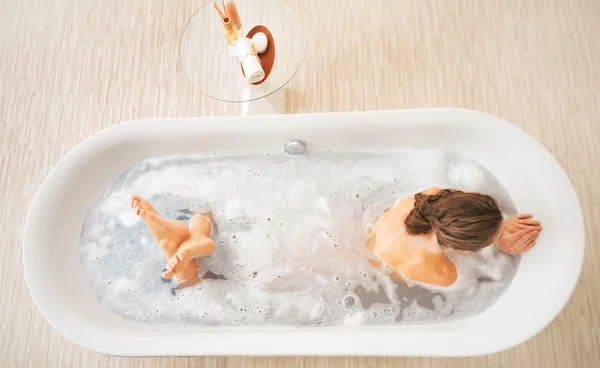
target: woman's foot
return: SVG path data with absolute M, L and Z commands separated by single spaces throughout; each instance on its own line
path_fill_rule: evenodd
M 138 195 L 130 195 L 130 205 L 136 214 L 143 219 L 151 213 L 156 213 L 154 207 L 147 201 L 143 199 Z
M 176 253 L 169 260 L 166 266 L 167 271 L 162 273 L 162 278 L 169 279 L 178 274 L 179 270 L 187 267 L 187 265 L 197 258 L 210 255 L 215 250 L 216 246 L 215 242 L 211 239 L 203 235 L 199 236 L 193 236 L 187 240 L 178 248 Z
M 167 258 L 171 258 L 181 243 L 189 237 L 190 233 L 188 226 L 183 222 L 175 220 L 168 220 L 160 216 L 149 202 L 136 195 L 130 196 L 130 204 L 135 213 L 143 219 L 155 240 L 164 250 L 172 251 L 170 255 L 165 254 Z

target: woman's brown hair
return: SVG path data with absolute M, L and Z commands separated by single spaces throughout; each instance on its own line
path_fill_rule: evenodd
M 467 251 L 477 251 L 491 244 L 498 233 L 503 217 L 502 213 L 495 199 L 488 195 L 476 193 L 467 193 L 457 190 L 445 189 L 434 195 L 419 193 L 415 195 L 414 207 L 408 215 L 405 221 L 406 232 L 410 235 L 426 234 L 431 230 L 435 231 L 439 245 Z

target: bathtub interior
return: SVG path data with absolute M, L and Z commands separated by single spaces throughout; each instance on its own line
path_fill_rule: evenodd
M 115 355 L 188 355 L 269 354 L 273 355 L 306 354 L 316 355 L 361 354 L 456 356 L 485 354 L 505 349 L 532 337 L 549 323 L 563 307 L 572 292 L 580 272 L 583 255 L 583 223 L 576 195 L 564 172 L 548 152 L 531 137 L 510 124 L 491 116 L 467 110 L 446 109 L 233 118 L 165 119 L 122 124 L 99 133 L 78 146 L 61 161 L 45 181 L 32 207 L 25 234 L 24 254 L 25 272 L 30 291 L 42 313 L 54 327 L 71 340 L 89 349 Z M 451 151 L 472 157 L 493 173 L 503 184 L 521 212 L 533 212 L 543 223 L 545 228 L 536 247 L 524 256 L 512 284 L 501 298 L 485 312 L 473 318 L 449 324 L 323 328 L 255 328 L 212 327 L 190 330 L 176 330 L 133 324 L 120 319 L 101 306 L 92 295 L 84 279 L 78 251 L 79 233 L 88 208 L 106 183 L 124 169 L 147 158 L 182 154 L 280 151 L 288 139 L 301 139 L 314 151 L 335 150 L 378 149 L 382 150 L 403 147 L 427 148 Z

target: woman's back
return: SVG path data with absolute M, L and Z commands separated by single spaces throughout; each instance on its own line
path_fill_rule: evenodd
M 415 196 L 409 196 L 401 200 L 391 209 L 378 219 L 376 223 L 374 240 L 370 241 L 372 248 L 381 261 L 394 267 L 398 273 L 412 280 L 438 286 L 446 287 L 451 285 L 456 281 L 457 273 L 455 265 L 445 256 L 444 251 L 438 243 L 434 231 L 426 234 L 412 235 L 407 233 L 405 223 L 407 215 L 414 209 Z M 422 193 L 433 196 L 439 192 L 440 188 L 432 188 Z

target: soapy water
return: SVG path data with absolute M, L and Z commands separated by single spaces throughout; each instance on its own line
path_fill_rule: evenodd
M 434 186 L 489 193 L 498 200 L 506 216 L 515 215 L 516 209 L 504 188 L 490 172 L 471 159 L 460 155 L 431 150 L 400 149 L 380 152 L 311 153 L 296 157 L 278 153 L 173 157 L 148 160 L 131 167 L 109 182 L 92 206 L 84 223 L 80 240 L 80 256 L 88 283 L 94 295 L 102 305 L 123 318 L 141 323 L 178 327 L 205 325 L 339 325 L 409 323 L 443 323 L 470 317 L 482 312 L 498 299 L 510 283 L 517 269 L 519 258 L 502 253 L 494 246 L 474 254 L 462 255 L 447 249 L 446 254 L 457 265 L 458 279 L 450 288 L 441 288 L 408 280 L 392 281 L 390 266 L 373 267 L 367 259 L 374 256 L 367 248 L 368 230 L 384 212 L 402 198 Z M 160 279 L 166 260 L 144 224 L 129 207 L 128 196 L 134 192 L 150 201 L 162 216 L 187 222 L 193 214 L 212 211 L 216 225 L 212 235 L 218 247 L 211 256 L 199 259 L 201 282 L 189 288 L 177 288 L 176 282 Z

